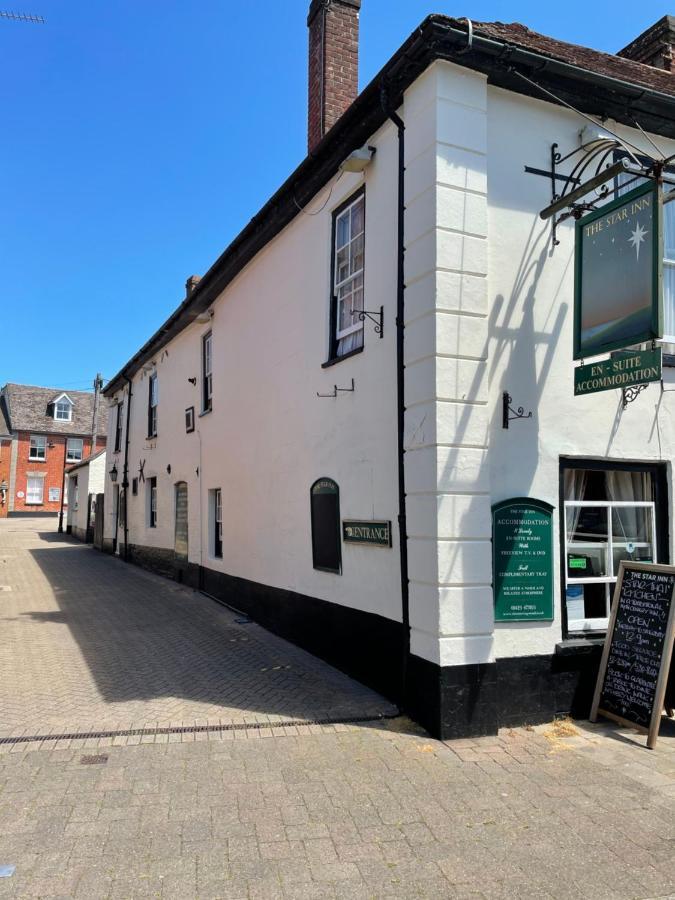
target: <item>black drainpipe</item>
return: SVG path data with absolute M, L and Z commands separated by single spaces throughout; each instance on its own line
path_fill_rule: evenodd
M 397 298 L 396 323 L 397 403 L 398 503 L 399 507 L 398 518 L 403 637 L 401 672 L 400 698 L 399 705 L 404 710 L 407 705 L 407 677 L 410 645 L 409 587 L 408 562 L 404 446 L 405 407 L 404 394 L 405 371 L 404 356 L 404 295 L 405 289 L 404 248 L 404 225 L 405 203 L 404 198 L 405 176 L 405 125 L 399 115 L 388 107 L 385 88 L 382 97 L 384 109 L 398 130 L 398 200 L 397 223 Z
M 130 426 L 130 412 L 132 392 L 132 381 L 127 375 L 123 375 L 128 385 L 128 391 L 126 417 L 125 440 L 125 445 L 122 486 L 124 493 L 124 560 L 128 561 L 129 556 L 128 551 L 128 488 L 129 484 L 128 477 L 129 428 Z

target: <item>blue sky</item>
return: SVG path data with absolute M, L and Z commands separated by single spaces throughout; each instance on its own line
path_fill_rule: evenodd
M 306 147 L 306 0 L 161 0 L 25 0 L 21 10 L 45 16 L 45 26 L 0 20 L 0 273 L 0 384 L 13 381 L 78 389 L 89 387 L 97 370 L 110 379 L 183 298 L 186 276 L 204 272 L 304 156 Z M 360 85 L 367 83 L 427 13 L 436 12 L 482 20 L 519 21 L 536 30 L 612 53 L 668 11 L 660 4 L 645 0 L 637 7 L 605 2 L 594 3 L 592 17 L 587 2 L 546 3 L 520 0 L 459 5 L 442 0 L 362 0 Z

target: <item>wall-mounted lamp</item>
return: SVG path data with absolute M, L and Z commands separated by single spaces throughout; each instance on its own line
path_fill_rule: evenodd
M 188 380 L 188 382 L 195 386 L 197 381 L 196 377 L 189 377 Z
M 113 464 L 113 466 L 109 473 L 112 482 L 115 483 L 117 482 L 118 472 L 117 468 L 115 464 Z
M 366 145 L 352 152 L 343 162 L 339 168 L 339 172 L 352 172 L 354 173 L 363 172 L 370 163 L 376 151 L 375 147 Z
M 6 498 L 8 487 L 7 481 L 4 478 L 0 484 L 0 505 L 4 506 L 6 502 Z

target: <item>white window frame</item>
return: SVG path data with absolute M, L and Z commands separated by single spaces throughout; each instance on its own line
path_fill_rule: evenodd
M 214 558 L 222 558 L 222 489 L 214 489 L 214 522 L 215 526 L 214 535 Z M 216 545 L 219 541 L 221 550 L 220 554 L 216 554 Z
M 650 179 L 639 177 L 627 173 L 618 175 L 615 196 L 619 197 L 648 182 Z M 664 255 L 662 261 L 665 275 L 665 269 L 675 270 L 675 258 L 671 258 L 666 255 L 665 231 L 666 227 L 666 216 L 663 215 L 663 240 Z M 672 353 L 675 348 L 675 334 L 664 334 L 657 342 L 664 346 L 664 353 Z M 675 200 L 675 189 L 664 196 L 664 205 Z M 666 301 L 665 286 L 666 281 L 665 276 L 662 281 L 664 319 L 665 321 L 665 305 Z M 675 310 L 673 310 L 670 321 L 675 322 Z M 670 301 L 675 305 L 675 293 Z
M 363 302 L 362 309 L 365 302 L 365 285 L 364 281 L 365 263 L 365 193 L 361 192 L 351 203 L 334 216 L 334 265 L 333 294 L 335 306 L 335 332 L 334 339 L 336 343 L 351 334 L 363 330 L 364 322 L 354 315 L 353 300 L 354 285 L 360 277 Z M 364 246 L 363 251 L 363 263 L 361 268 L 352 270 L 351 265 L 351 252 L 349 256 L 349 274 L 340 280 L 339 275 L 338 257 L 340 250 L 350 247 L 359 237 L 363 237 Z M 339 325 L 341 304 L 347 302 L 347 298 L 341 301 L 340 296 L 341 289 L 351 286 L 351 290 L 346 297 L 352 298 L 352 324 L 341 329 Z M 363 230 L 354 235 L 351 230 L 351 218 L 352 210 L 360 204 L 363 208 Z M 339 246 L 340 221 L 349 216 L 349 236 L 347 242 Z
M 212 332 L 210 331 L 202 337 L 202 412 L 209 412 L 212 408 Z
M 157 480 L 155 476 L 151 476 L 148 480 L 148 527 L 153 528 L 157 528 Z
M 79 462 L 83 460 L 84 442 L 82 438 L 67 438 L 66 443 L 66 462 Z M 79 456 L 71 456 L 71 444 L 78 443 L 79 445 Z
M 54 402 L 54 421 L 66 421 L 68 422 L 72 420 L 72 402 L 67 399 L 60 399 Z M 59 412 L 65 412 L 65 415 L 60 415 Z
M 27 474 L 26 489 L 26 494 L 25 505 L 44 505 L 44 491 L 45 479 L 44 475 L 36 474 Z M 35 499 L 37 492 L 31 490 L 31 483 L 40 485 L 39 499 Z
M 37 435 L 31 434 L 30 437 L 29 454 L 28 459 L 31 461 L 38 461 L 42 462 L 46 461 L 47 436 L 43 435 Z M 39 452 L 33 452 L 36 451 L 41 451 L 41 456 Z
M 612 508 L 643 508 L 651 510 L 651 542 L 633 542 L 636 548 L 651 546 L 654 564 L 658 562 L 658 552 L 656 540 L 656 505 L 654 501 L 564 501 L 564 556 L 565 586 L 592 584 L 605 584 L 606 617 L 572 619 L 567 618 L 567 629 L 569 636 L 590 631 L 607 631 L 613 588 L 619 573 L 614 571 L 614 546 L 625 546 L 627 542 L 613 540 L 612 530 Z M 607 508 L 607 541 L 570 542 L 567 524 L 567 509 L 578 508 Z M 606 547 L 608 575 L 573 578 L 569 577 L 568 557 L 587 549 L 597 549 L 598 545 Z

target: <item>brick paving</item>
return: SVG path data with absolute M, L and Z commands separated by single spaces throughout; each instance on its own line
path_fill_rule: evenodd
M 194 591 L 124 563 L 56 532 L 56 519 L 0 519 L 0 589 L 0 647 L 0 737 L 194 725 L 226 726 L 391 715 L 397 710 L 383 698 L 314 657 Z
M 546 898 L 550 900 L 633 898 L 648 900 L 675 896 L 675 722 L 664 720 L 655 751 L 645 750 L 645 737 L 607 723 L 563 723 L 501 732 L 497 738 L 436 742 L 407 719 L 400 717 L 363 724 L 269 726 L 190 733 L 159 733 L 0 743 L 0 866 L 14 866 L 12 877 L 0 878 L 1 898 L 161 898 L 239 898 L 245 900 L 324 898 Z M 366 710 L 373 697 L 309 658 L 311 679 L 323 679 L 316 695 L 306 689 L 285 702 L 277 690 L 265 696 L 235 641 L 225 680 L 202 695 L 177 676 L 185 670 L 211 672 L 210 628 L 222 634 L 251 634 L 250 626 L 236 626 L 230 614 L 186 592 L 172 594 L 170 585 L 46 534 L 39 538 L 18 532 L 0 531 L 0 582 L 18 589 L 1 593 L 0 709 L 4 710 L 7 676 L 33 716 L 61 715 L 48 707 L 56 695 L 45 674 L 66 678 L 69 688 L 58 694 L 70 720 L 78 714 L 68 690 L 77 690 L 79 677 L 89 686 L 77 698 L 98 721 L 108 703 L 117 705 L 118 721 L 127 721 L 128 703 L 143 722 L 152 721 L 141 705 L 163 704 L 169 694 L 187 706 L 220 703 L 240 675 L 250 691 L 221 707 L 237 717 L 243 708 L 269 710 L 279 702 L 300 718 L 302 701 L 311 709 L 323 709 L 322 693 L 337 685 L 350 709 Z M 144 671 L 153 686 L 140 697 L 140 680 L 115 682 L 112 663 L 100 668 L 88 653 L 113 638 L 122 671 L 133 663 L 133 653 L 122 645 L 121 634 L 135 650 L 178 655 Z M 23 552 L 37 556 L 40 569 L 10 582 L 6 567 Z M 262 632 L 256 654 L 294 653 Z M 92 604 L 105 630 L 99 636 L 83 610 Z M 178 640 L 169 618 L 176 617 L 186 642 Z M 33 685 L 20 682 L 34 677 L 38 700 L 30 705 Z M 126 606 L 153 609 L 152 620 Z M 16 641 L 28 638 L 24 662 Z M 23 591 L 24 606 L 7 606 Z M 99 689 L 104 671 L 114 684 Z M 8 646 L 16 672 L 4 660 Z M 49 664 L 47 654 L 69 660 Z M 21 731 L 20 711 L 11 726 Z M 75 569 L 85 583 L 78 590 Z M 153 621 L 161 607 L 165 621 Z M 54 553 L 52 564 L 39 553 Z
M 0 897 L 117 898 L 224 898 L 298 900 L 305 898 L 555 898 L 662 898 L 675 893 L 673 786 L 675 735 L 660 741 L 654 754 L 605 726 L 568 738 L 557 738 L 553 729 L 509 731 L 498 738 L 445 744 L 430 739 L 403 718 L 372 726 L 304 726 L 294 735 L 274 736 L 268 728 L 252 739 L 237 731 L 217 740 L 169 742 L 96 748 L 108 760 L 97 765 L 82 765 L 84 747 L 30 749 L 24 745 L 0 745 L 0 863 L 17 866 L 12 878 L 0 879 Z M 634 767 L 641 766 L 657 777 L 644 781 Z

